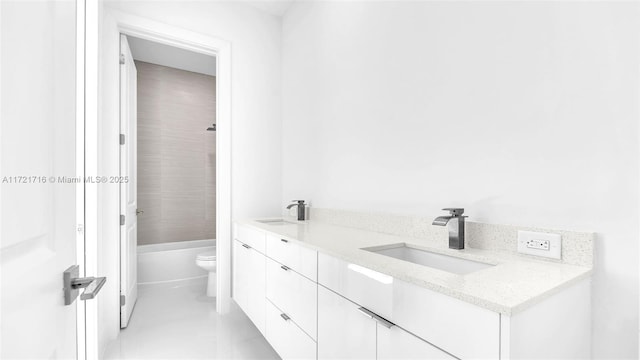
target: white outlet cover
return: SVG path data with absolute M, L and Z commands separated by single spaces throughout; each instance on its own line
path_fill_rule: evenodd
M 546 233 L 527 231 L 518 231 L 518 244 L 517 251 L 520 253 L 556 259 L 561 259 L 561 235 L 553 233 Z M 550 242 L 550 247 L 548 250 L 531 248 L 527 247 L 527 242 L 532 240 L 539 240 L 543 241 L 546 240 Z

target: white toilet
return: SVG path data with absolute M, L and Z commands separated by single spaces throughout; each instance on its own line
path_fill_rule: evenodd
M 208 272 L 207 295 L 211 297 L 215 297 L 217 289 L 216 288 L 217 281 L 216 276 L 216 252 L 214 247 L 213 251 L 206 252 L 198 254 L 196 260 L 196 264 L 200 267 L 204 269 Z

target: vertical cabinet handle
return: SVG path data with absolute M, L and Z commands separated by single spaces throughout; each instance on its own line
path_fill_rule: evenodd
M 374 320 L 383 326 L 387 328 L 391 328 L 391 327 L 395 326 L 395 324 L 389 321 L 369 310 L 363 307 L 359 307 L 357 310 L 362 314 L 367 317 Z

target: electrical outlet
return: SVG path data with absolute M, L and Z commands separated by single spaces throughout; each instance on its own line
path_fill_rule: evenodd
M 533 239 L 526 242 L 526 247 L 531 249 L 550 250 L 550 241 L 548 240 L 541 240 Z
M 518 252 L 531 255 L 557 259 L 561 259 L 561 234 L 545 233 L 526 231 L 518 231 Z

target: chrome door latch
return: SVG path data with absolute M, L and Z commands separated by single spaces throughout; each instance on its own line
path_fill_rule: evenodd
M 64 295 L 65 305 L 70 305 L 74 302 L 78 295 L 79 289 L 83 288 L 85 289 L 80 298 L 83 300 L 93 299 L 99 292 L 106 282 L 106 277 L 89 277 L 79 278 L 79 265 L 73 265 L 63 272 Z

